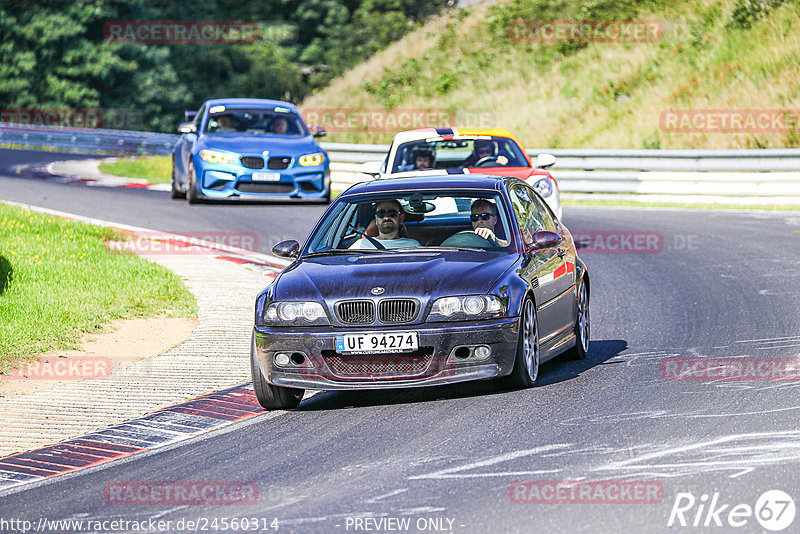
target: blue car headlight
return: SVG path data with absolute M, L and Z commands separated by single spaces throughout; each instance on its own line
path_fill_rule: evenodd
M 466 296 L 452 296 L 439 298 L 434 302 L 428 317 L 427 321 L 457 321 L 494 318 L 504 316 L 506 312 L 505 306 L 499 297 L 492 295 L 468 295 Z
M 320 325 L 330 325 L 327 315 L 322 305 L 317 302 L 309 301 L 285 301 L 283 302 L 273 302 L 264 309 L 262 316 L 262 324 L 270 326 L 297 326 Z
M 201 159 L 207 162 L 212 163 L 221 164 L 225 164 L 233 162 L 237 157 L 237 155 L 230 153 L 222 152 L 213 150 L 203 149 L 205 150 L 200 150 L 199 155 Z
M 316 166 L 321 165 L 324 160 L 324 154 L 320 152 L 316 153 L 308 154 L 301 156 L 298 160 L 299 166 Z

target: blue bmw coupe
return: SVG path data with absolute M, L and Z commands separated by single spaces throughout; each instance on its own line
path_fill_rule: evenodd
M 295 260 L 257 297 L 250 363 L 255 394 L 265 409 L 296 408 L 307 388 L 321 390 L 413 387 L 495 378 L 505 387 L 530 387 L 536 381 L 541 363 L 566 352 L 572 358 L 585 359 L 589 346 L 589 273 L 578 257 L 572 236 L 532 187 L 519 178 L 477 175 L 444 175 L 432 177 L 389 178 L 353 185 L 328 208 L 302 247 L 294 240 L 277 243 L 273 253 Z
M 185 198 L 191 203 L 207 200 L 289 200 L 330 202 L 330 175 L 328 155 L 314 139 L 325 134 L 321 129 L 309 130 L 294 105 L 280 101 L 253 99 L 222 99 L 206 101 L 196 113 L 187 112 L 186 121 L 179 126 L 180 138 L 173 149 L 171 191 L 172 199 Z

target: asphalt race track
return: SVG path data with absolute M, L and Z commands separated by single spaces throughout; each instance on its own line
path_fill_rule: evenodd
M 711 357 L 758 364 L 766 359 L 797 356 L 800 350 L 800 213 L 730 212 L 566 207 L 565 223 L 576 234 L 588 236 L 580 255 L 590 268 L 592 333 L 589 358 L 581 362 L 556 361 L 543 365 L 536 387 L 522 391 L 499 391 L 485 382 L 412 390 L 322 393 L 305 400 L 296 411 L 266 414 L 177 445 L 7 492 L 0 500 L 0 517 L 99 520 L 170 520 L 174 531 L 180 520 L 207 521 L 208 532 L 236 529 L 210 528 L 214 518 L 256 518 L 269 526 L 274 518 L 283 532 L 353 532 L 360 531 L 549 532 L 730 532 L 729 512 L 740 503 L 753 509 L 767 490 L 783 490 L 796 498 L 800 482 L 800 375 L 784 381 L 776 378 L 669 380 L 670 361 Z M 66 185 L 31 178 L 0 177 L 0 198 L 139 226 L 174 232 L 199 230 L 257 232 L 262 253 L 282 238 L 303 239 L 325 207 L 317 205 L 189 205 L 169 199 L 169 193 Z M 255 503 L 153 506 L 117 505 L 103 494 L 108 484 L 130 482 L 252 482 L 259 492 Z M 602 502 L 535 502 L 528 488 L 545 488 L 548 481 L 597 481 L 596 487 L 622 481 L 659 488 L 658 497 L 645 502 Z M 0 150 L 0 175 L 13 165 L 58 155 Z M 740 532 L 764 531 L 754 514 L 731 519 L 744 522 Z M 681 529 L 678 515 L 668 524 L 677 497 L 687 526 Z M 724 511 L 710 517 L 711 501 Z M 622 252 L 607 250 L 622 243 L 630 248 Z M 537 481 L 537 485 L 513 486 L 518 481 Z M 799 517 L 786 532 L 798 530 Z

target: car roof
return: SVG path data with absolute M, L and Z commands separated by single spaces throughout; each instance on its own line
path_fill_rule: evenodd
M 355 184 L 345 191 L 341 196 L 346 197 L 371 193 L 377 194 L 402 190 L 438 189 L 442 190 L 457 189 L 476 189 L 490 191 L 497 191 L 502 189 L 504 184 L 512 181 L 516 181 L 520 179 L 512 177 L 471 174 L 427 174 L 423 176 L 411 176 L 393 177 Z
M 233 107 L 245 107 L 249 106 L 268 107 L 283 107 L 291 110 L 297 112 L 297 108 L 294 104 L 287 102 L 275 100 L 265 99 L 239 98 L 229 98 L 225 99 L 214 99 L 206 101 L 207 106 L 223 105 Z
M 399 132 L 395 135 L 393 144 L 398 144 L 413 141 L 452 136 L 456 138 L 489 136 L 509 138 L 516 142 L 520 147 L 523 144 L 509 130 L 502 128 L 470 127 L 458 128 L 460 127 L 444 127 L 442 128 L 424 128 Z

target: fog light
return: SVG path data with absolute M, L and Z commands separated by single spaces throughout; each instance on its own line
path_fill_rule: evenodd
M 274 358 L 276 364 L 281 366 L 285 366 L 289 364 L 290 358 L 288 354 L 284 353 L 277 353 Z
M 482 359 L 487 358 L 489 357 L 491 353 L 491 349 L 489 347 L 485 346 L 479 346 L 474 349 L 474 354 L 476 358 Z

